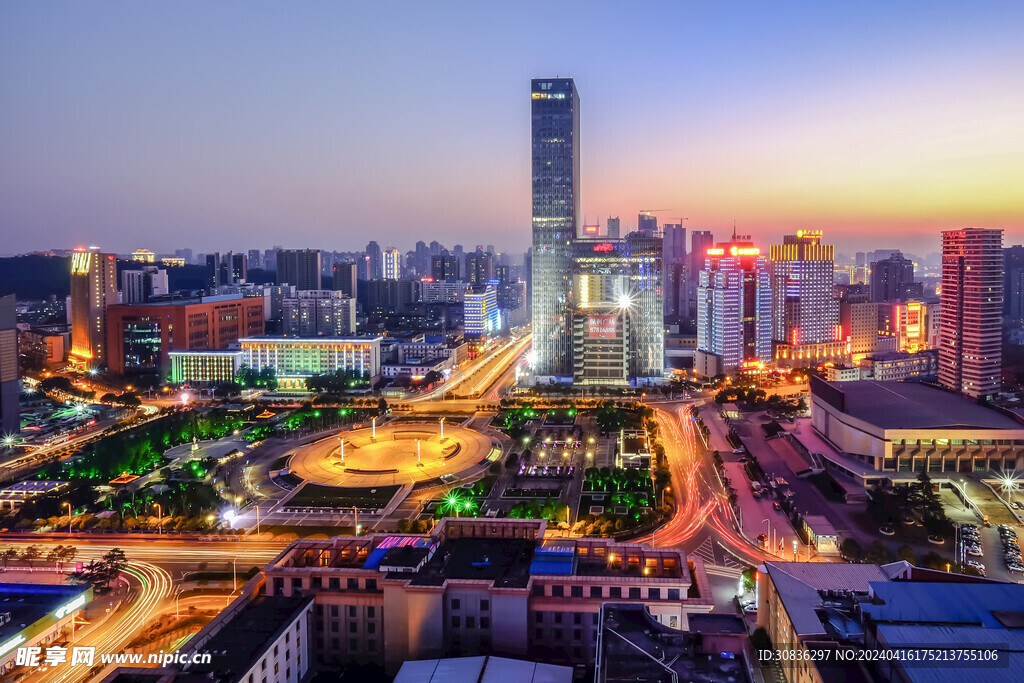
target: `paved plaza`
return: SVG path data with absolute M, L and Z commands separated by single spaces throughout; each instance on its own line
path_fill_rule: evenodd
M 345 487 L 364 487 L 411 484 L 437 478 L 446 474 L 456 475 L 475 466 L 489 456 L 492 448 L 492 441 L 486 434 L 451 423 L 444 425 L 442 438 L 440 424 L 436 422 L 397 422 L 372 429 L 344 432 L 301 447 L 290 460 L 289 471 L 307 481 L 323 485 Z

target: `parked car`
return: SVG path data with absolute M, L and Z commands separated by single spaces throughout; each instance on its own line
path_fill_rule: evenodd
M 732 450 L 733 454 L 742 454 L 745 452 L 743 448 L 737 448 Z
M 979 557 L 983 555 L 983 554 L 980 548 L 976 546 L 972 546 L 967 548 L 967 553 L 972 556 Z
M 776 510 L 781 510 L 781 506 L 779 502 L 773 502 L 773 509 Z

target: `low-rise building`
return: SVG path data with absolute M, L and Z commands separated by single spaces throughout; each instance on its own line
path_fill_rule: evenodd
M 823 371 L 826 380 L 832 382 L 855 381 L 861 379 L 862 371 L 860 366 L 841 363 L 834 365 L 826 364 Z
M 656 621 L 671 628 L 686 630 L 690 615 L 709 613 L 714 606 L 702 561 L 676 549 L 598 539 L 544 539 L 544 520 L 445 518 L 428 537 L 377 534 L 370 536 L 296 541 L 264 570 L 269 596 L 314 596 L 314 647 L 318 661 L 335 665 L 350 662 L 381 664 L 393 675 L 405 660 L 458 656 L 462 654 L 490 654 L 569 664 L 592 662 L 595 658 L 601 606 L 608 601 L 642 605 Z
M 867 379 L 873 379 L 877 381 L 896 381 L 915 380 L 938 377 L 938 349 L 929 349 L 914 353 L 900 352 L 894 352 L 870 355 L 860 362 L 865 371 Z
M 810 384 L 813 428 L 838 454 L 862 465 L 856 469 L 874 470 L 878 475 L 887 472 L 930 473 L 933 479 L 947 479 L 948 473 L 993 471 L 1002 472 L 1024 470 L 1024 424 L 1007 413 L 972 402 L 954 393 L 916 382 L 881 382 L 868 380 L 830 383 L 812 376 Z
M 10 509 L 15 509 L 34 497 L 59 491 L 69 486 L 67 481 L 30 479 L 8 485 L 0 489 L 0 511 L 9 505 Z
M 255 369 L 273 368 L 281 388 L 305 388 L 305 379 L 315 375 L 335 373 L 340 370 L 358 373 L 368 378 L 371 383 L 379 379 L 381 366 L 380 357 L 381 337 L 369 338 L 339 338 L 317 337 L 310 338 L 268 337 L 243 338 L 239 340 L 244 364 Z
M 176 384 L 213 385 L 234 382 L 237 373 L 242 364 L 243 355 L 241 351 L 229 350 L 200 350 L 198 351 L 170 351 L 169 356 L 171 363 L 171 382 Z
M 92 599 L 93 591 L 91 586 L 79 585 L 24 584 L 4 583 L 0 585 L 0 678 L 7 680 L 16 666 L 19 648 L 39 648 L 31 652 L 40 665 L 45 659 L 45 648 L 61 639 L 73 629 L 73 620 Z M 67 659 L 71 659 L 69 650 L 64 649 Z

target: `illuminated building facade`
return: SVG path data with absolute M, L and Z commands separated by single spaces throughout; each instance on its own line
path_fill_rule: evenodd
M 165 267 L 184 267 L 187 263 L 186 259 L 182 257 L 165 257 L 161 259 L 161 264 Z
M 538 382 L 569 381 L 572 375 L 571 283 L 572 241 L 576 234 L 580 213 L 580 147 L 579 132 L 580 100 L 572 78 L 533 79 L 531 86 L 532 140 L 532 279 L 531 284 L 534 372 Z
M 389 248 L 383 252 L 382 256 L 383 260 L 383 279 L 388 280 L 397 280 L 401 278 L 401 254 L 397 249 Z
M 365 376 L 373 383 L 380 377 L 380 347 L 382 338 L 314 338 L 252 337 L 239 340 L 244 365 L 257 369 L 272 368 L 275 372 L 281 388 L 305 389 L 305 379 L 312 376 L 342 371 L 355 372 Z
M 239 295 L 225 295 L 189 300 L 179 300 L 132 305 L 117 305 L 109 307 L 107 314 L 108 366 L 111 372 L 121 375 L 134 375 L 163 374 L 170 370 L 170 351 L 208 350 L 225 349 L 244 336 L 262 334 L 264 330 L 264 301 L 262 297 L 243 297 Z
M 198 351 L 173 351 L 169 352 L 171 367 L 171 382 L 176 384 L 213 385 L 234 382 L 238 370 L 242 361 L 242 351 L 233 351 L 202 350 Z
M 662 255 L 662 237 L 634 232 L 619 240 L 575 240 L 573 244 L 572 288 L 573 312 L 573 383 L 583 385 L 648 385 L 662 382 L 664 368 L 664 315 Z
M 975 398 L 985 398 L 1000 390 L 1002 308 L 1003 304 L 1003 258 L 1001 229 L 968 228 L 942 232 L 942 261 L 940 319 L 939 374 L 940 384 Z
M 106 312 L 108 307 L 117 304 L 117 266 L 116 255 L 84 250 L 73 251 L 71 258 L 71 272 L 70 295 L 72 336 L 71 355 L 72 362 L 93 367 L 106 363 Z
M 156 254 L 150 250 L 145 248 L 135 250 L 131 255 L 131 261 L 145 263 L 156 263 Z
M 842 341 L 838 303 L 834 297 L 834 246 L 821 243 L 822 231 L 801 230 L 793 235 L 784 235 L 783 244 L 770 246 L 769 262 L 772 296 L 772 339 L 795 347 Z
M 501 328 L 501 322 L 497 299 L 497 289 L 496 284 L 490 284 L 475 291 L 466 291 L 464 297 L 464 332 L 466 337 L 477 339 L 489 337 L 497 333 Z
M 913 353 L 938 347 L 939 324 L 940 314 L 938 303 L 927 303 L 919 301 L 910 301 L 893 305 L 893 319 L 895 331 L 898 337 L 898 350 Z
M 703 270 L 699 274 L 697 293 L 697 350 L 695 356 L 695 371 L 698 376 L 711 377 L 721 374 L 734 374 L 746 365 L 767 363 L 771 360 L 772 342 L 772 298 L 768 263 L 748 237 L 734 236 L 733 241 L 708 248 Z
M 0 434 L 5 435 L 15 434 L 20 430 L 19 379 L 19 351 L 15 294 L 10 294 L 0 297 Z

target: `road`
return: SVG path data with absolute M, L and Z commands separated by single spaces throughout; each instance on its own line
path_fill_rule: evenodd
M 473 398 L 487 395 L 495 384 L 511 372 L 518 358 L 523 356 L 528 350 L 533 337 L 530 333 L 519 339 L 507 341 L 496 349 L 475 359 L 461 374 L 450 379 L 433 390 L 408 400 L 415 403 L 435 402 L 438 398 L 444 401 L 445 395 L 451 394 L 456 398 Z

